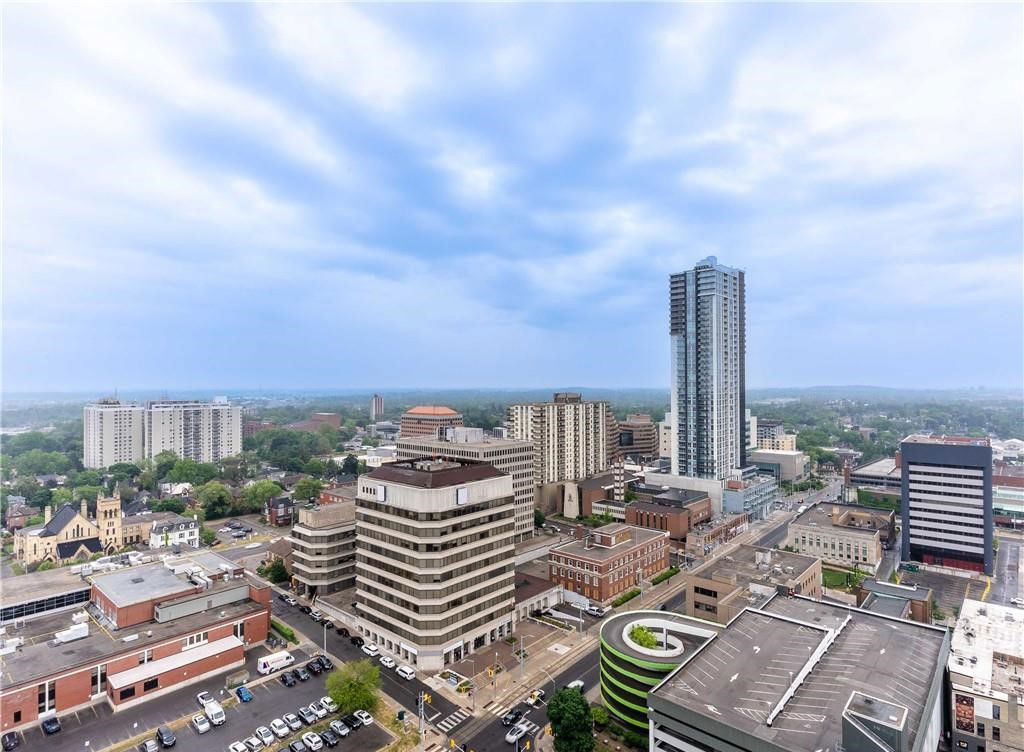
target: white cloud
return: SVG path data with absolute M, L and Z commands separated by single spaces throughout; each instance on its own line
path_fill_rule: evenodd
M 435 140 L 436 147 L 425 145 L 426 152 L 437 147 L 438 152 L 431 162 L 449 178 L 452 191 L 460 200 L 471 203 L 489 202 L 497 197 L 511 174 L 511 170 L 496 160 L 487 148 L 466 138 L 448 134 L 438 136 Z
M 330 3 L 260 4 L 258 9 L 274 50 L 310 79 L 327 89 L 342 94 L 372 111 L 388 113 L 402 110 L 416 96 L 428 89 L 433 75 L 428 61 L 396 33 L 371 18 L 352 4 Z

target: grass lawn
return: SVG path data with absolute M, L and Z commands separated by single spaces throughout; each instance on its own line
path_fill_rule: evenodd
M 846 572 L 822 568 L 822 578 L 824 586 L 831 589 L 838 589 L 845 590 L 849 587 L 847 580 L 849 573 Z

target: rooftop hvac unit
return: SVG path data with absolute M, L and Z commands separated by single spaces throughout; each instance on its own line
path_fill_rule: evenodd
M 86 623 L 90 620 L 88 614 L 84 611 L 79 611 L 72 615 L 72 622 L 77 625 L 78 624 Z
M 89 634 L 89 627 L 88 623 L 75 624 L 69 628 L 55 633 L 54 638 L 57 643 L 66 643 L 87 637 Z

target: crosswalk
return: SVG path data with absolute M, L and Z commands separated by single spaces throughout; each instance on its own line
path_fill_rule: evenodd
M 446 717 L 436 724 L 437 728 L 446 734 L 453 728 L 457 726 L 472 715 L 471 711 L 464 708 L 460 708 Z
M 528 714 L 519 720 L 518 724 L 524 724 L 527 728 L 527 735 L 535 735 L 542 726 L 532 721 Z M 499 718 L 503 716 L 520 705 L 520 703 L 515 703 L 506 707 L 497 705 L 488 710 L 489 713 Z

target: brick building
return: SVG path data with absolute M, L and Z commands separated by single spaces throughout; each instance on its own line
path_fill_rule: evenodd
M 296 518 L 296 505 L 294 500 L 288 496 L 282 495 L 268 501 L 264 511 L 268 524 L 276 526 L 289 526 L 293 524 Z
M 551 549 L 549 553 L 549 576 L 552 582 L 596 602 L 606 602 L 668 568 L 669 564 L 669 535 L 667 531 L 652 530 L 616 523 L 593 529 L 576 526 L 575 539 Z
M 462 427 L 464 424 L 462 415 L 451 408 L 444 406 L 430 405 L 426 406 L 415 406 L 401 415 L 400 433 L 401 437 L 420 436 L 426 436 L 437 438 L 444 435 L 444 429 L 452 427 Z
M 690 529 L 712 518 L 712 503 L 710 497 L 704 492 L 686 489 L 669 489 L 646 500 L 632 502 L 625 507 L 625 523 L 648 529 L 667 531 L 671 542 L 677 548 L 683 547 Z
M 269 629 L 271 589 L 264 583 L 246 576 L 241 566 L 211 552 L 196 552 L 160 561 L 88 576 L 89 598 L 75 613 L 62 606 L 6 626 L 5 644 L 16 641 L 16 650 L 0 657 L 0 669 L 6 679 L 0 694 L 3 732 L 35 725 L 41 718 L 59 716 L 105 702 L 116 712 L 244 664 L 246 650 L 265 641 Z M 46 587 L 67 589 L 49 573 L 42 573 L 36 595 L 43 603 Z

